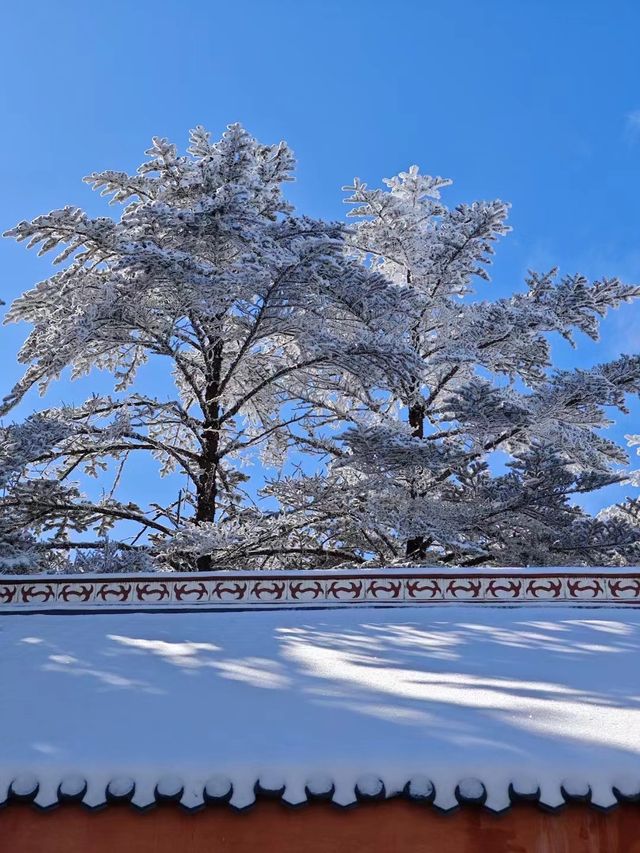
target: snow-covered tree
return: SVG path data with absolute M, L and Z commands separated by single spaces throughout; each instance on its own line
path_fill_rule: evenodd
M 400 334 L 406 296 L 390 285 L 380 272 L 366 268 L 344 251 L 345 225 L 294 216 L 281 191 L 295 163 L 287 145 L 261 146 L 240 125 L 232 125 L 216 144 L 200 126 L 193 131 L 187 157 L 164 139 L 154 139 L 147 161 L 134 176 L 111 171 L 89 175 L 86 181 L 125 206 L 120 219 L 93 218 L 70 206 L 16 225 L 7 235 L 40 247 L 39 254 L 58 249 L 57 263 L 68 261 L 68 266 L 16 300 L 6 319 L 26 322 L 34 326 L 18 357 L 28 368 L 3 403 L 5 414 L 35 385 L 42 391 L 68 367 L 75 378 L 98 368 L 114 374 L 114 395 L 90 397 L 83 405 L 50 408 L 2 429 L 0 474 L 5 491 L 0 510 L 0 535 L 14 551 L 27 533 L 46 538 L 41 550 L 70 550 L 78 536 L 93 528 L 102 540 L 120 520 L 139 526 L 132 543 L 146 539 L 164 549 L 181 529 L 187 538 L 195 525 L 226 540 L 236 527 L 250 531 L 258 515 L 243 493 L 245 458 L 259 451 L 264 464 L 281 466 L 291 448 L 343 418 L 345 407 L 368 404 L 372 387 L 393 388 L 407 377 L 412 356 Z M 133 453 L 153 454 L 163 475 L 177 470 L 186 475 L 188 486 L 167 506 L 124 503 L 117 499 L 117 486 Z M 174 392 L 160 399 L 135 386 L 138 369 L 150 358 L 166 361 Z M 97 502 L 81 492 L 72 475 L 79 468 L 96 477 L 116 460 L 116 481 Z M 264 558 L 286 547 L 279 541 L 263 542 Z M 201 569 L 214 562 L 207 553 L 198 555 Z
M 91 175 L 86 181 L 125 206 L 118 222 L 67 208 L 21 223 L 8 234 L 45 252 L 56 249 L 68 266 L 16 300 L 7 317 L 34 326 L 19 355 L 26 373 L 5 400 L 5 414 L 35 385 L 42 391 L 68 367 L 74 377 L 102 368 L 116 379 L 113 395 L 92 397 L 81 405 L 45 409 L 0 432 L 0 550 L 9 569 L 65 565 L 66 553 L 77 552 L 76 569 L 264 567 L 352 564 L 621 564 L 638 559 L 640 511 L 634 500 L 592 518 L 576 504 L 577 495 L 630 478 L 625 450 L 601 434 L 614 408 L 625 411 L 625 396 L 640 391 L 640 357 L 630 356 L 587 370 L 552 370 L 549 338 L 554 332 L 571 341 L 576 330 L 597 339 L 599 320 L 609 309 L 640 295 L 640 288 L 614 278 L 590 283 L 582 277 L 532 273 L 523 292 L 488 302 L 474 297 L 474 286 L 485 278 L 496 239 L 506 234 L 507 205 L 497 201 L 447 208 L 439 193 L 450 181 L 421 175 L 415 166 L 375 190 L 358 181 L 349 188 L 355 227 L 296 216 L 282 195 L 282 183 L 290 180 L 294 160 L 287 146 L 263 146 L 234 124 L 216 144 L 202 128 L 195 128 L 186 157 L 165 140 L 155 139 L 147 161 L 133 177 L 116 171 Z M 188 485 L 167 505 L 124 502 L 117 498 L 130 459 L 140 452 L 156 457 L 161 475 L 180 471 Z M 136 372 L 148 359 L 165 363 L 173 391 L 162 398 L 145 394 Z M 73 478 L 79 470 L 102 479 L 115 472 L 99 499 L 90 498 Z M 248 463 L 257 454 L 271 476 L 256 495 L 247 489 Z M 137 529 L 125 541 L 109 542 L 123 520 Z M 506 461 L 506 473 L 496 472 L 495 455 Z
M 493 302 L 472 299 L 475 283 L 485 280 L 495 241 L 507 232 L 507 206 L 499 201 L 446 208 L 439 193 L 450 181 L 420 174 L 416 166 L 385 182 L 387 190 L 370 189 L 358 180 L 348 190 L 359 223 L 351 235 L 352 250 L 368 265 L 404 290 L 410 286 L 414 297 L 404 333 L 420 360 L 420 369 L 377 410 L 375 420 L 360 421 L 340 438 L 328 477 L 293 478 L 275 488 L 283 506 L 309 518 L 312 534 L 364 561 L 387 563 L 542 565 L 635 562 L 640 554 L 636 504 L 632 501 L 592 518 L 577 506 L 578 495 L 629 479 L 626 451 L 599 433 L 610 424 L 611 409 L 625 410 L 625 396 L 640 391 L 640 356 L 627 356 L 589 370 L 552 370 L 549 335 L 557 333 L 572 343 L 575 330 L 597 339 L 600 318 L 610 309 L 640 296 L 640 287 L 611 278 L 589 283 L 581 274 L 558 279 L 556 272 L 529 275 L 527 290 Z M 497 454 L 506 462 L 507 473 L 493 474 Z

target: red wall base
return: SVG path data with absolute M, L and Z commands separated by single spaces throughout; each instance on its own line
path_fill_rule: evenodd
M 164 804 L 146 813 L 137 812 L 129 806 L 115 805 L 94 813 L 74 804 L 65 804 L 51 811 L 41 812 L 29 805 L 16 803 L 0 810 L 0 853 L 640 853 L 640 805 L 625 804 L 606 814 L 584 805 L 571 805 L 558 814 L 548 814 L 532 804 L 519 804 L 503 815 L 495 815 L 481 808 L 465 807 L 450 815 L 441 815 L 432 808 L 398 799 L 341 810 L 327 803 L 315 803 L 293 810 L 278 802 L 260 801 L 250 811 L 238 813 L 225 806 L 210 807 L 191 815 L 174 804 Z

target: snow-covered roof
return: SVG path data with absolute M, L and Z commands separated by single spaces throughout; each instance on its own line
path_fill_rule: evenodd
M 164 796 L 179 798 L 187 808 L 196 808 L 209 799 L 225 799 L 238 809 L 251 805 L 259 789 L 276 792 L 293 805 L 322 794 L 345 806 L 364 796 L 405 794 L 433 799 L 436 806 L 447 810 L 466 798 L 485 800 L 487 808 L 503 810 L 517 794 L 536 796 L 548 807 L 558 807 L 570 796 L 585 797 L 603 808 L 640 794 L 640 609 L 625 607 L 576 608 L 560 604 L 530 608 L 495 607 L 468 603 L 418 607 L 259 611 L 4 615 L 0 620 L 0 726 L 5 736 L 0 754 L 0 803 L 9 795 L 31 797 L 43 808 L 63 797 L 76 797 L 92 808 L 111 798 L 129 797 L 141 808 Z

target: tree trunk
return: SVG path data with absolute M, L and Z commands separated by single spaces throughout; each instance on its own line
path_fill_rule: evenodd
M 408 417 L 409 423 L 412 429 L 412 436 L 422 439 L 424 436 L 424 431 L 425 409 L 423 403 L 416 403 L 409 407 Z M 424 537 L 419 536 L 408 539 L 406 545 L 406 554 L 407 558 L 417 560 L 426 558 L 426 543 Z M 419 334 L 417 326 L 413 332 L 413 342 L 417 352 L 419 350 Z M 407 268 L 406 277 L 407 284 L 411 284 L 411 270 Z M 415 488 L 412 487 L 412 498 L 416 498 Z
M 204 448 L 200 458 L 202 472 L 197 484 L 195 520 L 197 524 L 204 522 L 211 522 L 215 521 L 217 491 L 217 475 L 219 432 L 211 425 L 205 426 Z M 203 555 L 197 559 L 197 569 L 202 572 L 211 570 L 212 561 L 210 555 Z
M 200 461 L 201 474 L 198 480 L 196 491 L 196 504 L 195 523 L 214 522 L 217 505 L 217 478 L 220 461 L 219 453 L 220 437 L 220 418 L 221 412 L 218 398 L 222 365 L 222 341 L 218 340 L 208 351 L 209 380 L 205 388 L 204 423 Z M 212 560 L 210 555 L 203 555 L 197 559 L 197 571 L 211 571 Z
M 219 434 L 215 424 L 209 424 L 205 427 L 204 444 L 203 452 L 200 457 L 200 465 L 202 472 L 197 483 L 195 523 L 215 520 L 217 489 L 216 477 L 218 461 L 218 442 Z
M 424 406 L 420 403 L 415 403 L 409 409 L 409 423 L 412 428 L 412 436 L 422 439 L 424 436 L 424 417 L 425 419 Z M 406 545 L 406 557 L 415 560 L 425 559 L 427 544 L 423 536 L 419 536 L 408 539 Z M 415 489 L 412 488 L 412 497 L 416 499 Z

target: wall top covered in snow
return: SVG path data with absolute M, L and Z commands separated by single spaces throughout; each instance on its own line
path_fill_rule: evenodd
M 106 613 L 99 618 L 89 614 L 26 614 L 0 618 L 0 727 L 6 734 L 0 756 L 0 799 L 32 799 L 42 808 L 73 798 L 92 808 L 120 799 L 144 809 L 162 799 L 176 799 L 191 810 L 217 800 L 245 809 L 264 791 L 293 805 L 324 796 L 343 806 L 364 798 L 406 795 L 447 810 L 470 800 L 500 812 L 518 797 L 534 798 L 551 809 L 577 798 L 606 809 L 625 799 L 640 798 L 640 609 L 605 607 L 589 611 L 557 604 L 533 609 L 437 604 L 427 608 L 350 608 L 316 611 Z
M 558 568 L 492 570 L 413 571 L 402 569 L 368 571 L 262 572 L 174 573 L 138 575 L 0 576 L 0 613 L 28 611 L 100 611 L 106 609 L 256 609 L 278 607 L 321 607 L 386 604 L 401 605 L 437 604 L 467 601 L 489 604 L 573 603 L 609 606 L 613 604 L 640 605 L 640 570 L 589 569 L 580 571 Z

